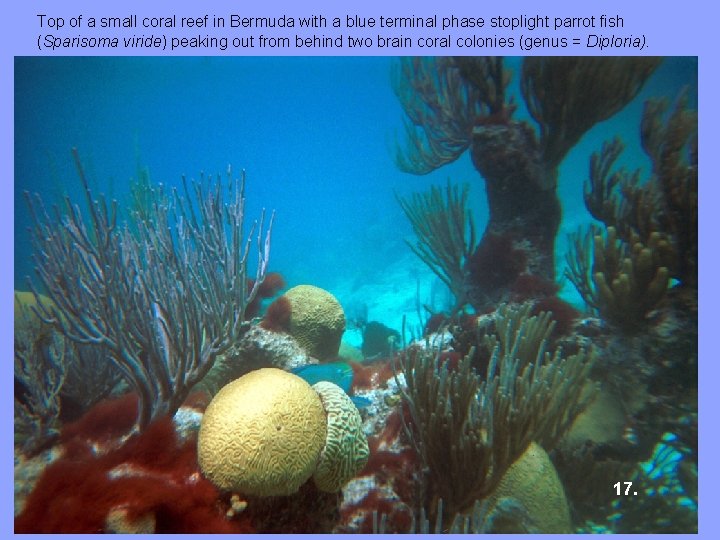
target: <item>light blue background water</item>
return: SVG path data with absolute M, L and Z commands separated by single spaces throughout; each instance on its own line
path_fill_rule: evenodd
M 17 58 L 15 65 L 15 289 L 27 289 L 25 276 L 32 273 L 26 229 L 29 223 L 22 191 L 40 192 L 46 202 L 53 202 L 64 191 L 80 202 L 79 183 L 69 151 L 76 146 L 97 191 L 126 201 L 130 179 L 136 175 L 137 163 L 148 168 L 153 181 L 176 184 L 182 173 L 195 178 L 199 171 L 224 172 L 228 164 L 247 171 L 248 218 L 256 217 L 263 206 L 277 210 L 272 246 L 271 269 L 283 273 L 290 286 L 307 282 L 330 290 L 342 299 L 370 283 L 396 291 L 399 302 L 415 295 L 415 281 L 408 279 L 399 280 L 387 270 L 399 261 L 414 261 L 403 240 L 413 239 L 411 230 L 392 193 L 408 194 L 451 181 L 471 183 L 471 203 L 479 232 L 487 217 L 483 182 L 465 153 L 459 161 L 421 178 L 400 172 L 393 161 L 396 140 L 403 137 L 403 111 L 393 93 L 390 78 L 393 58 L 219 58 L 132 58 L 62 58 Z M 559 189 L 565 215 L 557 249 L 558 276 L 562 274 L 566 234 L 589 219 L 582 202 L 582 185 L 587 175 L 589 156 L 607 139 L 619 133 L 627 147 L 621 163 L 648 172 L 648 163 L 639 146 L 638 125 L 644 100 L 657 95 L 672 99 L 687 85 L 693 107 L 697 102 L 697 61 L 692 58 L 667 58 L 636 99 L 614 118 L 593 128 L 562 162 Z M 369 315 L 397 328 L 400 319 L 391 311 Z M 510 58 L 507 62 L 517 76 L 520 60 Z M 565 289 L 566 297 L 575 301 L 571 289 Z M 520 108 L 518 118 L 527 114 Z

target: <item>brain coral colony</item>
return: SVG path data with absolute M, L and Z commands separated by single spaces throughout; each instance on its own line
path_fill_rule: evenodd
M 170 192 L 143 176 L 134 183 L 132 203 L 123 207 L 94 196 L 75 152 L 85 200 L 83 212 L 72 199 L 50 213 L 39 195 L 25 195 L 32 214 L 36 274 L 31 291 L 15 295 L 15 532 L 333 533 L 380 532 L 697 532 L 697 113 L 689 108 L 692 96 L 646 102 L 638 136 L 652 169 L 646 174 L 617 167 L 624 141 L 611 139 L 590 156 L 583 202 L 596 222 L 572 235 L 565 274 L 586 305 L 583 313 L 558 298 L 555 242 L 562 218 L 556 180 L 564 158 L 586 132 L 633 100 L 662 60 L 653 58 L 525 58 L 516 74 L 500 58 L 458 58 L 403 58 L 394 72 L 394 89 L 408 117 L 408 145 L 398 150 L 397 163 L 406 173 L 425 174 L 469 153 L 487 191 L 489 222 L 477 237 L 466 186 L 449 185 L 398 199 L 417 236 L 409 246 L 452 292 L 455 304 L 446 312 L 429 312 L 414 340 L 363 316 L 363 351 L 340 346 L 347 316 L 335 296 L 310 284 L 287 289 L 280 275 L 268 271 L 272 217 L 246 240 L 243 230 L 244 178 L 202 177 Z M 508 92 L 514 76 L 520 90 L 515 98 Z M 520 120 L 518 96 L 530 116 Z M 251 276 L 248 257 L 259 261 Z

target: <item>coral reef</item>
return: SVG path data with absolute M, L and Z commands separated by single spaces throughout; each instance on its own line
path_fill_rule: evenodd
M 410 249 L 434 274 L 445 297 L 423 303 L 414 265 L 361 292 L 332 289 L 352 307 L 346 312 L 332 293 L 307 284 L 288 289 L 281 274 L 268 272 L 270 232 L 261 219 L 244 234 L 244 178 L 203 178 L 169 190 L 140 169 L 127 206 L 93 194 L 75 151 L 85 208 L 67 197 L 59 208 L 46 208 L 39 195 L 28 195 L 38 279 L 30 292 L 15 295 L 15 533 L 510 533 L 693 533 L 698 531 L 698 211 L 698 118 L 684 93 L 674 103 L 647 101 L 640 126 L 640 141 L 652 167 L 649 175 L 617 166 L 624 148 L 620 138 L 605 143 L 591 158 L 583 202 L 596 222 L 572 236 L 567 274 L 589 308 L 582 312 L 561 299 L 553 261 L 561 215 L 556 178 L 566 155 L 595 124 L 613 116 L 635 96 L 661 60 L 654 58 L 522 58 L 514 76 L 503 58 L 402 58 L 394 74 L 394 89 L 407 115 L 407 144 L 396 156 L 400 169 L 421 175 L 467 155 L 485 183 L 490 218 L 481 238 L 476 237 L 469 186 L 451 184 L 396 199 L 416 233 Z M 406 287 L 417 278 L 416 303 L 390 289 L 388 296 L 406 311 L 416 308 L 418 325 L 402 320 L 402 333 L 367 318 L 385 299 L 381 286 Z M 633 486 L 633 497 L 615 490 L 615 483 Z M 347 325 L 353 332 L 341 343 Z
M 399 365 L 408 384 L 402 396 L 408 407 L 411 419 L 407 432 L 427 471 L 429 492 L 443 499 L 447 516 L 469 510 L 475 501 L 489 496 L 497 486 L 505 472 L 533 441 L 550 450 L 585 406 L 589 398 L 581 391 L 592 366 L 592 355 L 582 351 L 565 358 L 559 348 L 552 353 L 546 351 L 553 324 L 547 313 L 529 317 L 530 304 L 521 308 L 501 307 L 496 318 L 496 335 L 487 335 L 476 346 L 484 346 L 492 351 L 486 374 L 482 376 L 472 369 L 473 349 L 453 371 L 446 362 L 441 364 L 437 353 L 410 349 Z

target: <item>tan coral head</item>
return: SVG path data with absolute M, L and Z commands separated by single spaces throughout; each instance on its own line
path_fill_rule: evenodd
M 326 437 L 326 416 L 319 396 L 306 381 L 296 376 L 276 368 L 263 368 L 245 375 L 223 387 L 209 404 L 202 421 L 198 437 L 198 460 L 203 474 L 221 489 L 235 491 L 248 495 L 268 496 L 293 494 L 313 473 Z
M 289 495 L 294 493 L 312 476 L 317 487 L 324 491 L 337 491 L 366 464 L 369 452 L 359 412 L 347 395 L 337 386 L 328 382 L 318 383 L 312 387 L 300 377 L 275 368 L 264 368 L 252 372 L 223 387 L 208 406 L 201 424 L 198 440 L 198 458 L 202 473 L 220 489 L 258 496 Z
M 310 355 L 321 360 L 329 360 L 337 356 L 342 336 L 345 329 L 345 316 L 342 306 L 332 294 L 320 288 L 309 285 L 299 285 L 286 292 L 284 296 L 290 304 L 291 314 L 289 325 L 289 332 Z

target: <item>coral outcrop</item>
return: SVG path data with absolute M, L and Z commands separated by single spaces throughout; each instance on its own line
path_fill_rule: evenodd
M 204 391 L 213 396 L 224 386 L 234 380 L 252 371 L 263 368 L 276 368 L 289 371 L 300 366 L 317 363 L 317 359 L 311 358 L 293 337 L 286 334 L 268 330 L 260 326 L 252 326 L 239 341 L 234 344 L 228 352 L 220 356 L 203 380 L 194 387 L 192 391 Z
M 658 58 L 591 58 L 529 57 L 523 60 L 519 81 L 523 99 L 535 125 L 512 118 L 516 107 L 507 89 L 512 75 L 500 57 L 460 57 L 456 58 L 402 58 L 395 82 L 395 91 L 407 115 L 408 145 L 397 153 L 397 163 L 401 169 L 414 174 L 425 174 L 455 160 L 468 149 L 474 166 L 484 179 L 489 209 L 489 220 L 484 234 L 476 247 L 473 234 L 465 237 L 466 213 L 447 214 L 451 219 L 444 228 L 455 234 L 436 237 L 429 242 L 426 230 L 416 225 L 419 220 L 431 224 L 441 215 L 425 211 L 416 204 L 415 216 L 408 213 L 419 240 L 417 253 L 439 276 L 449 278 L 451 290 L 460 304 L 467 303 L 480 310 L 509 299 L 507 290 L 512 280 L 498 288 L 492 283 L 470 280 L 460 262 L 476 255 L 474 265 L 479 266 L 482 252 L 498 254 L 485 245 L 498 236 L 508 239 L 509 251 L 523 250 L 528 273 L 552 281 L 555 277 L 554 253 L 556 236 L 561 218 L 561 207 L 556 192 L 559 165 L 581 136 L 595 124 L 612 116 L 633 98 L 660 62 Z

